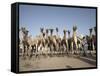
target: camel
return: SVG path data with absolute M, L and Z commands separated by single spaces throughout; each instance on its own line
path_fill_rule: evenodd
M 78 50 L 82 50 L 82 48 L 84 41 L 83 43 L 84 37 L 80 38 L 82 37 L 77 36 L 77 42 Z
M 44 28 L 40 28 L 41 36 L 40 35 L 38 39 L 37 48 L 38 52 L 42 52 L 41 53 L 45 52 L 44 47 L 45 49 L 45 37 Z
M 93 42 L 96 42 L 96 37 L 95 39 L 96 35 L 96 27 L 94 27 L 95 36 L 91 33 L 93 33 L 93 29 L 91 27 L 89 30 L 90 34 L 89 39 L 89 50 L 92 50 L 90 51 L 95 50 L 95 43 Z
M 23 49 L 22 53 L 23 57 L 26 56 L 28 56 L 28 52 L 30 44 L 29 45 L 28 38 L 28 30 L 25 30 L 27 29 L 23 27 L 19 30 L 21 31 L 21 36 L 22 36 L 20 40 L 20 42 L 22 45 L 22 51 Z
M 58 30 L 59 31 L 57 27 L 56 28 L 56 36 L 55 37 L 56 41 L 57 45 L 56 43 L 58 49 L 57 50 L 57 51 L 61 51 L 61 47 L 60 49 L 61 43 L 61 39 L 58 34 Z
M 78 50 L 77 39 L 77 35 L 76 30 L 77 32 L 77 26 L 73 26 L 73 33 L 71 45 L 73 53 L 79 52 L 76 50 Z
M 20 42 L 19 47 L 20 50 L 19 51 L 21 50 L 22 55 L 25 59 L 26 56 L 31 57 L 32 57 L 34 51 L 34 53 L 35 53 L 37 49 L 37 40 L 35 39 L 34 41 L 31 36 L 28 35 L 28 30 L 25 29 L 27 28 L 22 27 L 20 30 L 20 37 L 19 35 L 20 39 L 19 37 Z
M 68 31 L 68 50 L 71 51 L 71 42 L 70 31 L 68 29 L 67 33 Z
M 49 29 L 46 29 L 45 36 L 45 45 L 48 50 L 50 49 L 48 49 L 49 45 L 49 39 L 48 32 L 49 34 Z
M 57 49 L 56 44 L 56 40 L 54 35 L 53 37 L 53 33 L 54 29 L 49 29 L 51 34 L 48 38 L 49 39 L 49 43 L 50 51 L 56 51 L 56 47 Z
M 88 42 L 89 40 L 89 49 L 91 54 L 93 54 L 91 52 L 94 51 L 95 53 L 96 45 L 96 27 L 92 28 L 89 29 L 90 34 L 89 38 Z M 93 33 L 93 29 L 94 29 L 95 35 L 91 34 Z
M 96 50 L 96 27 L 94 27 L 94 30 L 95 34 L 93 38 L 94 46 L 94 50 Z
M 61 39 L 61 43 L 62 51 L 67 53 L 68 55 L 68 43 L 66 35 L 67 30 L 63 30 L 64 35 L 62 41 Z

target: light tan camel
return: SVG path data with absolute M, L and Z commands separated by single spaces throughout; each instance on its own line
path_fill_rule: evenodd
M 53 34 L 54 29 L 49 29 L 50 31 L 50 36 L 48 37 L 49 41 L 50 52 L 51 51 L 56 51 L 57 47 L 56 44 L 56 40 L 54 35 Z
M 29 45 L 28 38 L 28 30 L 25 30 L 27 29 L 23 27 L 19 30 L 23 32 L 21 32 L 22 34 L 21 33 L 22 39 L 20 41 L 22 44 L 23 45 L 22 50 L 23 50 L 22 53 L 23 56 L 28 56 L 28 52 L 30 44 Z
M 62 48 L 63 46 L 62 51 L 68 54 L 68 43 L 66 34 L 67 30 L 63 30 L 64 35 L 62 40 L 61 42 L 61 46 Z
M 77 53 L 78 48 L 77 41 L 77 31 L 76 33 L 77 29 L 77 26 L 73 26 L 73 30 L 72 41 L 71 45 L 72 47 L 73 53 Z

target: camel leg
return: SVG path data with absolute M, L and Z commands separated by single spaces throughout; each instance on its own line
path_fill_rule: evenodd
M 73 46 L 73 41 L 71 44 L 71 53 L 73 54 L 74 53 Z
M 25 56 L 25 50 L 26 52 L 25 46 L 24 44 L 24 46 L 23 57 Z
M 26 59 L 26 46 L 24 44 L 23 49 L 23 58 Z
M 92 42 L 92 49 L 93 55 L 95 53 L 95 49 L 94 42 Z M 91 52 L 91 54 L 92 54 L 92 53 Z
M 68 45 L 66 41 L 65 43 L 65 51 L 67 55 L 68 53 Z
M 66 50 L 69 55 L 68 45 L 68 41 L 67 44 L 66 42 L 67 46 Z
M 76 48 L 75 46 L 76 53 L 77 55 L 78 51 L 78 47 L 77 42 L 75 44 Z

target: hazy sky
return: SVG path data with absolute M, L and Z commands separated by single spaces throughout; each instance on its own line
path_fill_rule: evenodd
M 51 28 L 55 29 L 57 26 L 59 30 L 59 35 L 62 36 L 63 36 L 63 29 L 66 29 L 71 31 L 71 36 L 72 34 L 72 29 L 73 25 L 77 25 L 78 31 L 77 29 L 78 35 L 82 34 L 83 35 L 89 34 L 89 30 L 88 29 L 92 27 L 96 26 L 96 10 L 94 9 L 78 8 L 64 7 L 60 7 L 44 6 L 28 5 L 20 5 L 19 16 L 19 21 L 20 27 L 25 27 L 29 30 L 29 34 L 33 36 L 39 35 L 40 33 L 40 27 L 47 28 Z

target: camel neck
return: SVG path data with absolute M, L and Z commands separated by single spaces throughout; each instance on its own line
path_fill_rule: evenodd
M 77 36 L 76 35 L 76 31 L 73 32 L 73 37 Z
M 66 32 L 64 35 L 64 39 L 68 38 L 66 36 Z

